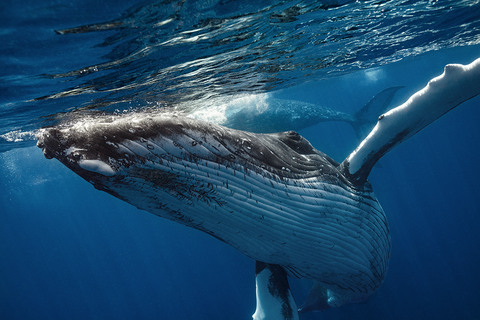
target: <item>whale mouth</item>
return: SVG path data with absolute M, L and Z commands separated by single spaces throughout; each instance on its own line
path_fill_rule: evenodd
M 46 159 L 50 159 L 55 158 L 72 170 L 83 177 L 81 173 L 82 170 L 89 172 L 93 174 L 98 174 L 104 176 L 113 176 L 116 172 L 103 155 L 99 152 L 94 151 L 93 145 L 89 144 L 79 147 L 76 142 L 68 138 L 68 134 L 65 134 L 65 131 L 59 128 L 53 127 L 48 128 L 43 128 L 37 131 L 36 135 L 37 139 L 37 147 L 41 148 Z

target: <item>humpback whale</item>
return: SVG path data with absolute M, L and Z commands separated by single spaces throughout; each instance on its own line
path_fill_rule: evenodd
M 213 119 L 211 114 L 200 111 L 193 112 L 188 116 L 198 119 L 216 123 L 229 128 L 257 133 L 274 133 L 289 130 L 300 130 L 321 122 L 340 121 L 350 124 L 354 130 L 359 142 L 363 140 L 376 124 L 378 116 L 387 110 L 394 96 L 404 86 L 393 86 L 385 89 L 373 96 L 363 107 L 353 114 L 347 113 L 310 103 L 292 100 L 273 98 L 265 94 L 257 95 L 256 99 L 246 98 L 240 98 L 234 99 L 223 105 L 223 113 L 221 119 Z
M 314 147 L 294 130 L 282 133 L 260 134 L 227 128 L 216 124 L 168 113 L 153 114 L 137 113 L 80 118 L 64 124 L 40 129 L 37 134 L 38 144 L 46 158 L 55 158 L 95 187 L 146 211 L 207 233 L 232 246 L 256 261 L 256 287 L 257 305 L 253 319 L 298 319 L 298 311 L 328 308 L 365 300 L 381 286 L 388 268 L 391 244 L 387 218 L 367 178 L 375 163 L 385 154 L 455 107 L 480 93 L 480 58 L 468 65 L 451 64 L 445 67 L 443 74 L 429 81 L 425 88 L 414 94 L 403 104 L 380 116 L 373 130 L 343 162 L 338 163 Z M 315 280 L 305 306 L 298 310 L 288 284 L 288 276 Z

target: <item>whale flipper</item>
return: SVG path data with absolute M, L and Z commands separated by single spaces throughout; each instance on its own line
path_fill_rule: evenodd
M 256 310 L 252 317 L 255 320 L 276 320 L 280 319 L 291 320 L 297 320 L 299 319 L 296 305 L 291 292 L 288 281 L 286 272 L 281 266 L 273 264 L 268 264 L 260 261 L 256 261 L 256 295 L 257 305 Z
M 350 123 L 354 130 L 359 143 L 367 136 L 374 127 L 376 123 L 379 116 L 380 115 L 386 112 L 394 96 L 398 90 L 404 88 L 404 86 L 394 86 L 383 90 L 370 99 L 360 110 L 353 114 L 353 119 Z
M 380 158 L 398 145 L 414 135 L 428 125 L 462 103 L 480 94 L 480 58 L 468 65 L 452 64 L 446 65 L 443 74 L 429 81 L 426 87 L 414 94 L 403 104 L 380 116 L 376 125 L 370 133 L 360 144 L 342 163 L 340 167 L 349 181 L 357 185 L 364 185 L 371 170 Z

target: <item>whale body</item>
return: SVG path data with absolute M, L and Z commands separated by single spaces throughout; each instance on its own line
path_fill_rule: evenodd
M 257 134 L 229 129 L 210 123 L 170 114 L 154 116 L 135 115 L 120 117 L 111 122 L 101 117 L 66 128 L 53 128 L 45 130 L 41 143 L 47 157 L 55 157 L 98 189 L 109 193 L 141 209 L 208 233 L 229 244 L 251 258 L 265 263 L 282 265 L 291 275 L 311 279 L 322 279 L 327 286 L 354 299 L 374 292 L 380 285 L 387 270 L 390 242 L 386 218 L 368 183 L 360 188 L 354 188 L 337 169 L 339 164 L 311 146 L 309 142 L 294 131 L 276 134 Z
M 95 187 L 146 211 L 207 233 L 232 246 L 256 261 L 257 307 L 253 319 L 298 319 L 297 307 L 288 286 L 287 275 L 314 280 L 315 285 L 302 311 L 340 306 L 346 303 L 363 301 L 380 287 L 386 276 L 391 246 L 389 229 L 386 216 L 367 179 L 371 169 L 383 155 L 456 106 L 480 93 L 480 58 L 469 65 L 447 65 L 443 74 L 429 82 L 427 86 L 402 105 L 380 116 L 374 129 L 342 163 L 338 163 L 314 147 L 295 131 L 267 134 L 259 134 L 227 128 L 216 124 L 167 113 L 154 114 L 140 113 L 118 116 L 113 115 L 85 118 L 62 125 L 41 129 L 36 136 L 46 158 L 56 158 Z

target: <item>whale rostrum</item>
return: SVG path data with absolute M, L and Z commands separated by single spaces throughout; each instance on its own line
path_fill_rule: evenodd
M 304 138 L 294 131 L 280 133 L 260 134 L 231 129 L 215 124 L 169 113 L 135 113 L 81 118 L 65 124 L 41 129 L 37 134 L 38 144 L 47 158 L 55 158 L 100 190 L 104 191 L 143 210 L 210 234 L 257 261 L 257 309 L 253 319 L 298 319 L 297 309 L 288 285 L 287 275 L 314 280 L 315 285 L 302 310 L 322 309 L 364 300 L 380 287 L 387 273 L 391 244 L 387 219 L 367 179 L 371 169 L 383 155 L 456 106 L 480 93 L 480 58 L 468 65 L 447 65 L 443 74 L 436 78 L 402 105 L 380 116 L 376 127 L 341 164 L 316 149 Z

